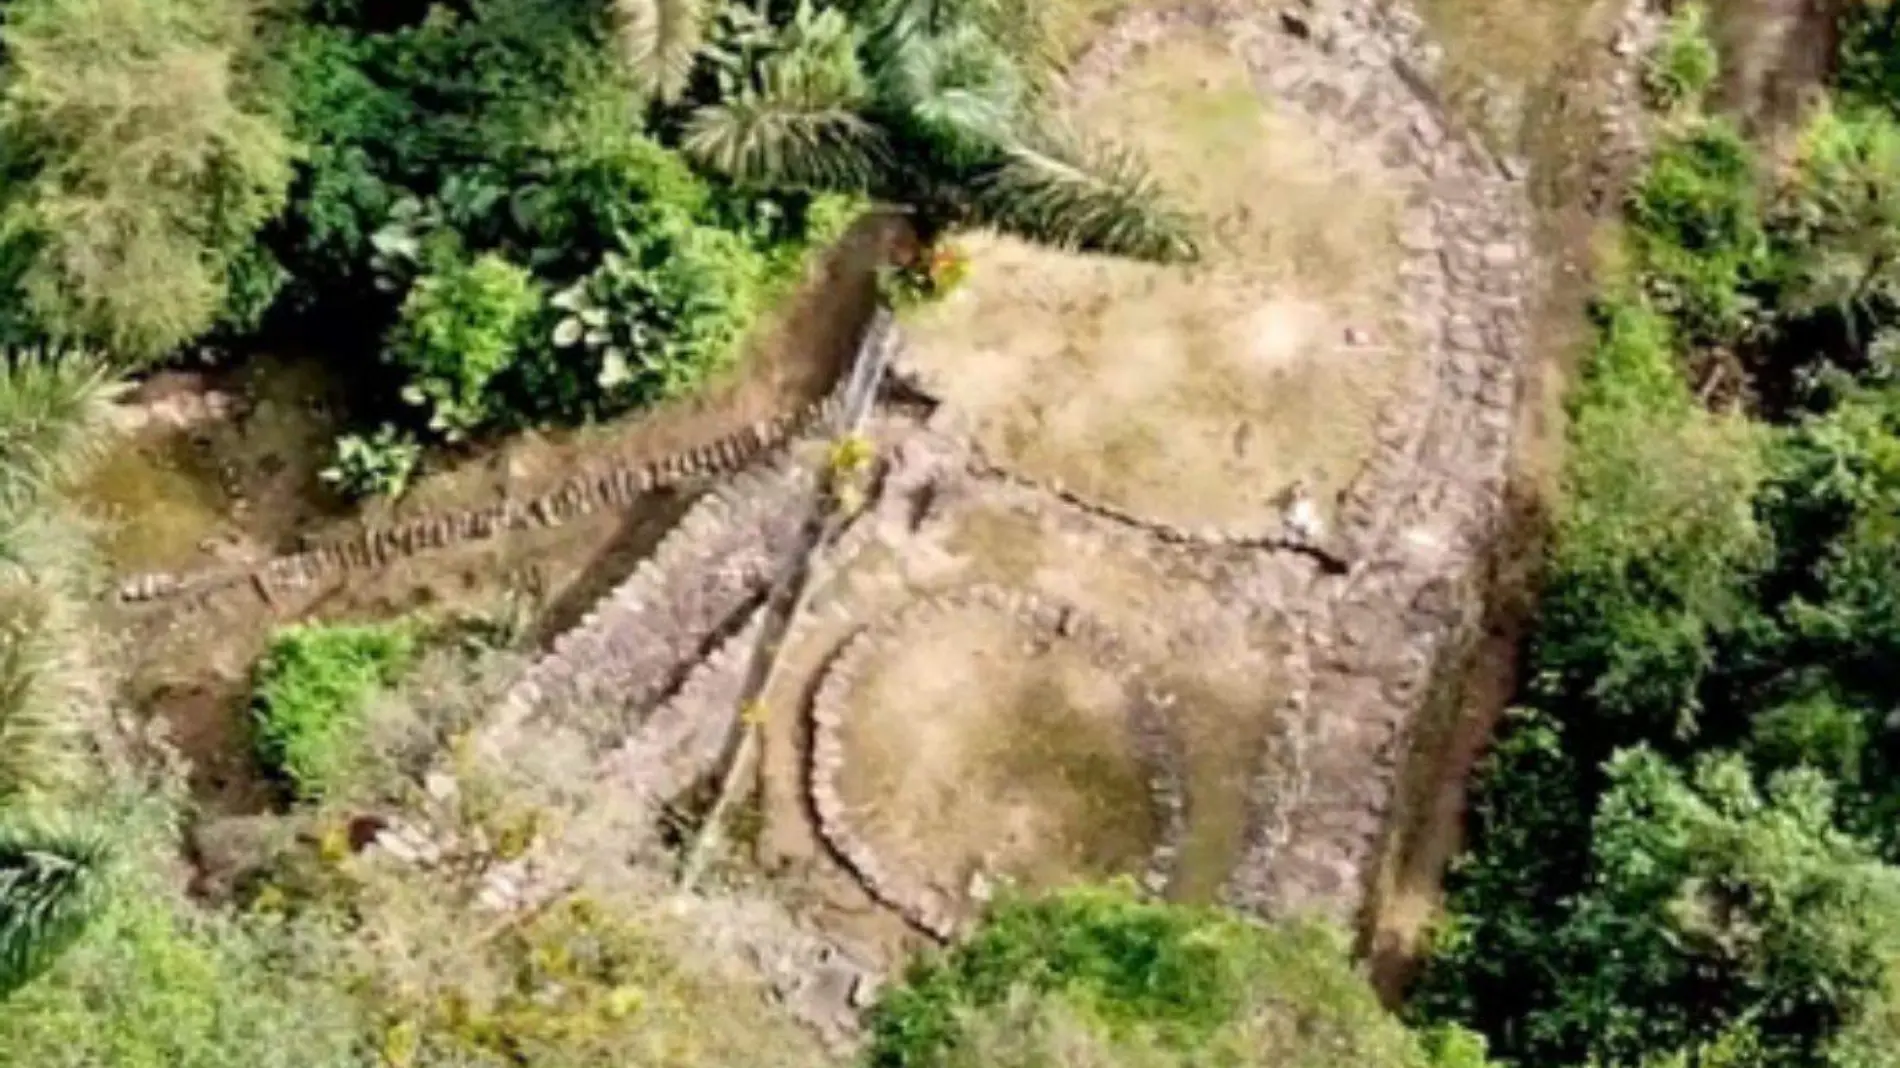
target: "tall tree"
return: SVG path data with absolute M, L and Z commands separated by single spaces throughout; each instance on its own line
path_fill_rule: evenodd
M 0 236 L 9 262 L 21 265 L 14 281 L 45 336 L 100 345 L 123 359 L 143 360 L 163 355 L 210 327 L 225 305 L 231 277 L 259 227 L 281 208 L 290 178 L 291 144 L 249 88 L 254 6 L 241 0 L 12 0 L 0 35 L 9 66 L 0 101 L 0 135 L 12 181 L 0 205 Z

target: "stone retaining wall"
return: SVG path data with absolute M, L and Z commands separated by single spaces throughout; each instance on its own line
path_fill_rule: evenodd
M 681 668 L 696 660 L 707 641 L 765 591 L 816 516 L 821 496 L 815 475 L 802 465 L 783 462 L 739 476 L 699 501 L 650 558 L 571 629 L 557 638 L 550 652 L 532 665 L 505 697 L 489 735 L 496 745 L 513 745 L 515 730 L 541 714 L 567 709 L 609 707 L 639 711 L 665 691 Z M 613 735 L 595 740 L 605 745 L 626 728 L 623 722 Z
M 1163 889 L 1171 873 L 1186 824 L 1186 799 L 1178 743 L 1167 716 L 1174 699 L 1150 686 L 1128 660 L 1123 643 L 1104 622 L 1077 609 L 1043 597 L 987 586 L 918 601 L 868 626 L 843 645 L 830 662 L 813 700 L 809 789 L 820 833 L 833 851 L 873 897 L 899 913 L 915 927 L 941 940 L 953 939 L 965 918 L 961 904 L 914 873 L 895 869 L 852 827 L 838 791 L 837 777 L 846 764 L 843 736 L 850 694 L 876 659 L 922 620 L 945 614 L 976 611 L 995 613 L 1043 640 L 1080 642 L 1097 666 L 1122 678 L 1128 695 L 1130 740 L 1152 776 L 1149 784 L 1161 831 L 1144 875 L 1144 882 L 1154 893 Z
M 602 763 L 601 779 L 637 793 L 656 806 L 681 796 L 718 767 L 740 723 L 748 670 L 764 629 L 764 609 L 754 610 L 745 625 L 694 668 L 673 697 L 660 706 L 625 742 L 608 754 Z
M 1501 527 L 1519 373 L 1528 356 L 1524 304 L 1538 283 L 1527 273 L 1529 209 L 1509 167 L 1490 173 L 1474 156 L 1440 153 L 1425 159 L 1433 175 L 1430 227 L 1407 232 L 1408 247 L 1437 257 L 1437 267 L 1422 259 L 1411 267 L 1414 292 L 1440 302 L 1442 329 L 1430 380 L 1419 388 L 1433 403 L 1419 411 L 1394 415 L 1388 446 L 1355 492 L 1350 519 L 1354 572 L 1316 584 L 1316 609 L 1307 624 L 1306 716 L 1294 720 L 1260 783 L 1259 810 L 1247 857 L 1227 889 L 1233 902 L 1269 913 L 1318 909 L 1348 921 L 1366 894 L 1386 841 L 1412 730 L 1441 674 L 1452 672 L 1481 620 L 1486 561 Z M 1423 51 L 1416 18 L 1395 7 L 1357 10 L 1353 55 L 1402 61 Z M 1640 56 L 1645 49 L 1619 33 L 1618 55 Z M 1620 94 L 1637 90 L 1637 79 L 1626 76 L 1611 85 Z

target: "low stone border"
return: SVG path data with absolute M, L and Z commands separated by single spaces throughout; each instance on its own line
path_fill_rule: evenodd
M 1265 530 L 1247 531 L 1208 525 L 1194 528 L 1147 518 L 1072 491 L 1058 480 L 1039 480 L 991 459 L 978 441 L 970 440 L 971 472 L 979 477 L 997 479 L 1052 497 L 1068 506 L 1111 523 L 1141 530 L 1166 543 L 1190 547 L 1247 548 L 1295 552 L 1312 555 L 1331 568 L 1341 569 L 1346 565 L 1329 539 L 1310 537 L 1282 521 Z
M 484 540 L 511 530 L 554 527 L 601 510 L 628 507 L 641 495 L 739 470 L 833 416 L 839 404 L 833 396 L 771 421 L 758 423 L 734 435 L 653 462 L 613 466 L 603 471 L 571 477 L 555 489 L 524 501 L 512 500 L 452 514 L 425 516 L 392 526 L 367 529 L 356 537 L 325 543 L 242 570 L 216 568 L 189 574 L 152 573 L 130 577 L 119 585 L 116 596 L 122 603 L 178 598 L 181 611 L 191 612 L 217 593 L 250 582 L 267 602 L 344 573 L 379 570 L 419 553 Z
M 911 925 L 943 941 L 955 937 L 963 918 L 957 902 L 910 871 L 893 870 L 849 823 L 836 780 L 846 761 L 842 735 L 849 694 L 871 664 L 912 628 L 929 618 L 964 612 L 992 612 L 1022 627 L 1038 640 L 1080 642 L 1097 666 L 1122 677 L 1129 699 L 1129 726 L 1138 757 L 1149 767 L 1151 799 L 1160 817 L 1161 832 L 1142 880 L 1152 892 L 1161 892 L 1172 873 L 1186 824 L 1187 804 L 1181 758 L 1168 713 L 1174 698 L 1149 686 L 1127 661 L 1124 647 L 1105 622 L 1074 608 L 1048 598 L 982 585 L 953 594 L 920 600 L 864 628 L 839 649 L 826 669 L 811 706 L 812 742 L 809 771 L 810 797 L 822 837 L 869 894 L 903 916 Z

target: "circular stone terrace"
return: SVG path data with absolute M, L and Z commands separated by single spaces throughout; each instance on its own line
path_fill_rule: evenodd
M 1182 805 L 1164 695 L 1153 691 L 1126 661 L 1119 643 L 1101 624 L 1068 607 L 988 588 L 924 602 L 871 626 L 843 649 L 828 670 L 815 698 L 812 791 L 822 833 L 872 892 L 926 931 L 952 933 L 991 879 L 1042 888 L 1121 875 L 1141 876 L 1156 890 L 1165 882 L 1181 831 Z

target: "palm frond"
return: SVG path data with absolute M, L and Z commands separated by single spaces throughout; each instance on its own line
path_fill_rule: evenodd
M 615 0 L 613 10 L 616 33 L 624 59 L 644 91 L 667 103 L 678 99 L 690 79 L 696 57 L 705 42 L 706 30 L 716 12 L 717 0 Z
M 917 36 L 891 54 L 879 69 L 879 93 L 884 109 L 902 114 L 940 154 L 953 164 L 966 165 L 991 156 L 1014 140 L 1028 100 L 1027 88 L 1010 56 L 986 33 L 976 26 L 962 26 L 940 35 Z
M 1188 262 L 1199 257 L 1197 226 L 1190 216 L 1168 204 L 1165 190 L 1140 158 L 1130 150 L 1088 141 L 1068 131 L 1048 130 L 1033 141 L 1008 148 L 1005 161 L 978 181 L 973 208 L 976 221 L 1054 247 L 1100 252 L 1159 262 Z
M 734 99 L 697 110 L 687 124 L 681 146 L 694 161 L 743 183 L 761 186 L 829 190 L 857 190 L 867 186 L 887 155 L 879 132 L 850 109 L 792 99 L 775 99 L 750 90 Z
M 868 83 L 857 60 L 855 32 L 837 10 L 817 12 L 801 5 L 797 17 L 783 30 L 774 52 L 759 61 L 750 73 L 750 83 L 723 101 L 699 109 L 689 120 L 681 144 L 687 154 L 703 165 L 749 184 L 820 189 L 863 189 L 888 159 L 881 132 L 858 113 L 868 94 Z
M 101 452 L 109 440 L 110 404 L 124 388 L 110 376 L 102 359 L 84 354 L 42 352 L 0 354 L 0 509 L 20 509 L 27 500 L 76 473 Z
M 110 848 L 103 835 L 66 826 L 37 821 L 0 827 L 0 999 L 42 974 L 83 931 L 102 904 Z
M 0 802 L 68 787 L 78 779 L 77 731 L 80 712 L 99 697 L 96 674 L 80 653 L 81 646 L 72 603 L 59 590 L 15 572 L 0 580 Z

